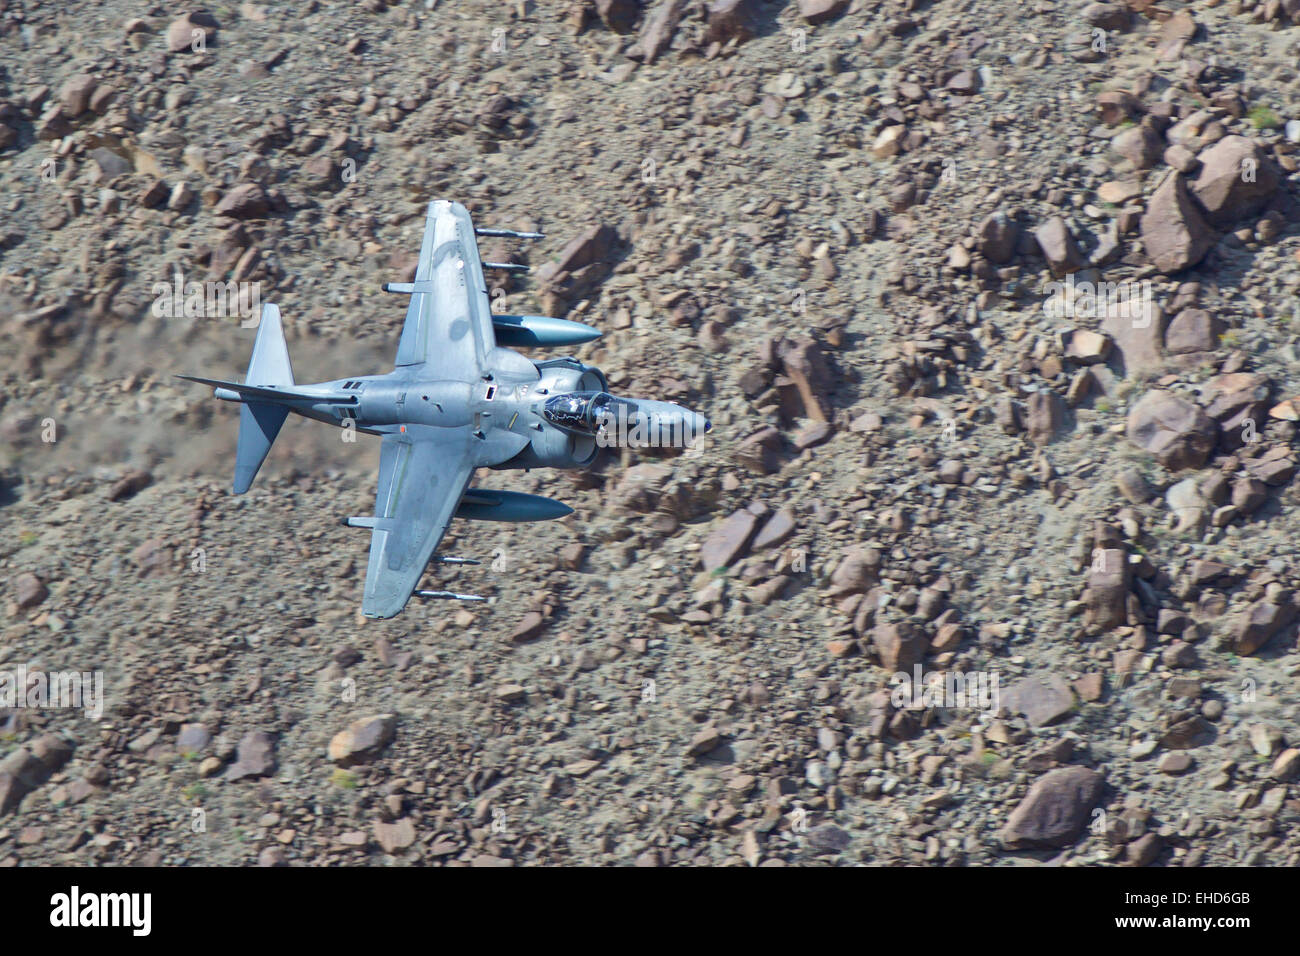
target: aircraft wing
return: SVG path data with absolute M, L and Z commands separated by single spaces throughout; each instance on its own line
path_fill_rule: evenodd
M 431 376 L 444 380 L 475 381 L 486 370 L 488 353 L 497 347 L 487 290 L 471 217 L 463 205 L 440 199 L 429 204 L 426 225 L 414 283 L 406 287 L 412 290 L 396 358 L 396 366 L 424 365 Z
M 406 432 L 386 435 L 382 442 L 374 519 L 362 610 L 367 617 L 390 618 L 401 612 L 420 580 L 459 505 L 475 466 L 471 463 L 468 429 L 440 429 L 407 426 Z

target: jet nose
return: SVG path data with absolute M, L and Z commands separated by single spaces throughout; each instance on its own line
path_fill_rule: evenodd
M 708 433 L 712 430 L 712 424 L 708 417 L 694 411 L 683 409 L 684 424 L 687 430 L 687 444 Z
M 675 403 L 660 401 L 639 399 L 622 401 L 633 408 L 632 414 L 626 418 L 627 434 L 626 444 L 633 446 L 639 445 L 688 447 L 698 438 L 711 430 L 712 424 L 707 417 Z
M 711 421 L 705 416 L 699 413 L 683 408 L 682 413 L 682 421 L 686 434 L 687 443 L 698 437 L 708 433 L 712 427 Z

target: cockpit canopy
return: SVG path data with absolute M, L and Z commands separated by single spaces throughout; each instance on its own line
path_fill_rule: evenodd
M 633 402 L 615 397 L 605 392 L 580 391 L 557 394 L 546 399 L 542 412 L 543 417 L 551 424 L 569 431 L 587 435 L 595 435 L 604 424 L 614 422 L 621 416 L 626 421 L 636 415 L 637 407 Z

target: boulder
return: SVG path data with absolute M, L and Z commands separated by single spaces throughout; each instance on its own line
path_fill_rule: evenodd
M 1281 182 L 1280 171 L 1254 142 L 1242 136 L 1232 135 L 1223 138 L 1200 153 L 1201 170 L 1191 185 L 1191 193 L 1204 209 L 1209 222 L 1222 229 L 1241 219 L 1260 213 Z
M 1210 227 L 1190 198 L 1182 174 L 1171 171 L 1155 191 L 1142 218 L 1141 235 L 1147 257 L 1158 270 L 1166 274 L 1172 274 L 1197 265 L 1215 244 L 1215 237 Z
M 1089 821 L 1091 811 L 1100 802 L 1104 788 L 1103 778 L 1096 772 L 1083 767 L 1069 766 L 1050 771 L 1036 781 L 1024 798 L 1011 814 L 1000 835 L 1003 845 L 1009 849 L 1034 848 L 1060 848 L 1073 844 Z
M 1127 423 L 1127 434 L 1131 441 L 1156 457 L 1161 464 L 1173 471 L 1202 466 L 1214 448 L 1218 438 L 1218 430 L 1212 420 L 1194 403 L 1166 390 L 1156 389 L 1147 393 L 1130 411 Z

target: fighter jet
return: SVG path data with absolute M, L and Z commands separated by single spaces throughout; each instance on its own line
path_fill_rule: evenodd
M 385 290 L 410 297 L 392 372 L 311 384 L 295 382 L 277 306 L 265 303 L 244 383 L 182 375 L 178 377 L 213 387 L 216 398 L 240 404 L 240 425 L 232 491 L 247 492 L 289 413 L 382 437 L 374 516 L 343 518 L 343 525 L 372 530 L 362 606 L 364 616 L 389 619 L 400 613 L 412 597 L 482 601 L 480 596 L 418 588 L 429 562 L 477 564 L 466 558 L 434 557 L 452 518 L 531 522 L 562 517 L 573 509 L 549 498 L 503 490 L 468 487 L 476 469 L 582 468 L 592 464 L 602 445 L 638 444 L 633 435 L 650 444 L 690 444 L 712 428 L 706 417 L 670 402 L 613 398 L 601 370 L 568 357 L 536 362 L 507 347 L 570 346 L 597 339 L 601 332 L 583 323 L 543 316 L 492 314 L 483 269 L 525 267 L 509 263 L 484 263 L 479 257 L 477 235 L 534 239 L 542 234 L 474 227 L 468 211 L 457 202 L 431 201 L 414 282 L 385 284 Z

